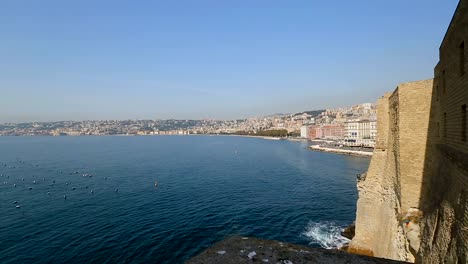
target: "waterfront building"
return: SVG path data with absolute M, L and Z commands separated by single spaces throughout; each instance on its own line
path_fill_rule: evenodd
M 302 126 L 300 129 L 300 137 L 303 138 L 309 138 L 309 127 L 307 126 Z
M 348 120 L 345 124 L 345 137 L 342 143 L 346 146 L 373 147 L 375 146 L 375 141 L 377 133 L 377 121 L 373 120 L 359 119 L 352 120 Z
M 345 134 L 345 130 L 343 125 L 341 124 L 332 124 L 330 125 L 322 125 L 316 128 L 316 138 L 327 139 L 341 139 L 343 138 Z
M 308 138 L 312 140 L 317 138 L 317 130 L 318 126 L 314 125 L 308 127 L 309 132 L 308 133 Z

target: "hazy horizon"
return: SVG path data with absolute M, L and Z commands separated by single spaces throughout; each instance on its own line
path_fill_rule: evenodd
M 432 78 L 434 65 L 438 62 L 438 50 L 458 1 L 454 0 L 410 1 L 401 0 L 386 2 L 360 0 L 342 3 L 303 1 L 237 1 L 233 2 L 205 1 L 162 2 L 96 1 L 63 2 L 65 1 L 3 1 L 0 5 L 0 28 L 3 37 L 0 46 L 0 54 L 3 62 L 0 66 L 0 123 L 16 123 L 73 120 L 216 119 L 227 120 L 269 115 L 280 112 L 290 113 L 355 105 L 361 103 L 372 102 L 402 82 Z
M 0 122 L 0 124 L 10 124 L 33 123 L 37 123 L 70 122 L 83 122 L 92 121 L 90 122 L 97 121 L 140 121 L 149 120 L 153 121 L 162 120 L 209 120 L 221 121 L 238 120 L 243 120 L 251 118 L 259 118 L 271 116 L 296 114 L 313 111 L 318 111 L 325 110 L 327 109 L 313 109 L 311 110 L 307 110 L 287 113 L 285 112 L 280 112 L 268 114 L 260 116 L 253 116 L 234 118 L 227 119 L 205 118 L 198 118 L 200 119 L 192 118 L 193 119 L 187 118 L 138 118 L 116 119 L 72 119 L 54 120 L 34 121 L 12 122 Z M 347 108 L 345 107 L 336 107 L 339 108 Z M 327 108 L 328 110 L 332 108 Z

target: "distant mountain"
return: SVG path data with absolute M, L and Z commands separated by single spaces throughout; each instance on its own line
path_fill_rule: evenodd
M 304 113 L 308 114 L 312 116 L 317 116 L 323 112 L 327 111 L 325 110 L 312 110 L 310 111 L 306 111 L 295 113 L 277 113 L 265 116 L 264 117 L 266 118 L 276 116 L 282 116 L 291 115 L 295 116 L 304 114 Z
M 317 116 L 321 114 L 321 113 L 327 111 L 325 110 L 314 110 L 310 111 L 306 111 L 294 114 L 295 116 L 297 115 L 301 115 L 305 113 L 310 115 L 313 116 Z
M 276 116 L 280 116 L 289 115 L 286 113 L 275 113 L 273 114 L 269 114 L 271 115 L 263 116 L 266 118 Z

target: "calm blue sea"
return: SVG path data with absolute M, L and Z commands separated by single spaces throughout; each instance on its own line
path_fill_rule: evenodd
M 370 159 L 309 151 L 306 143 L 225 136 L 199 136 L 89 137 L 0 137 L 0 263 L 181 263 L 227 236 L 235 234 L 324 247 L 333 247 L 346 240 L 339 235 L 340 228 L 354 221 L 357 195 L 355 175 L 366 170 Z

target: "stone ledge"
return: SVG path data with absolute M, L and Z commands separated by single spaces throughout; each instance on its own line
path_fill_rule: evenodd
M 356 263 L 369 264 L 398 263 L 407 263 L 398 261 L 351 254 L 337 250 L 329 250 L 279 242 L 280 241 L 267 240 L 250 237 L 241 237 L 235 236 L 226 239 L 215 244 L 200 254 L 187 261 L 186 264 L 206 264 L 223 263 L 227 264 L 248 263 L 275 263 L 288 264 L 311 263 L 344 263 L 352 264 Z

